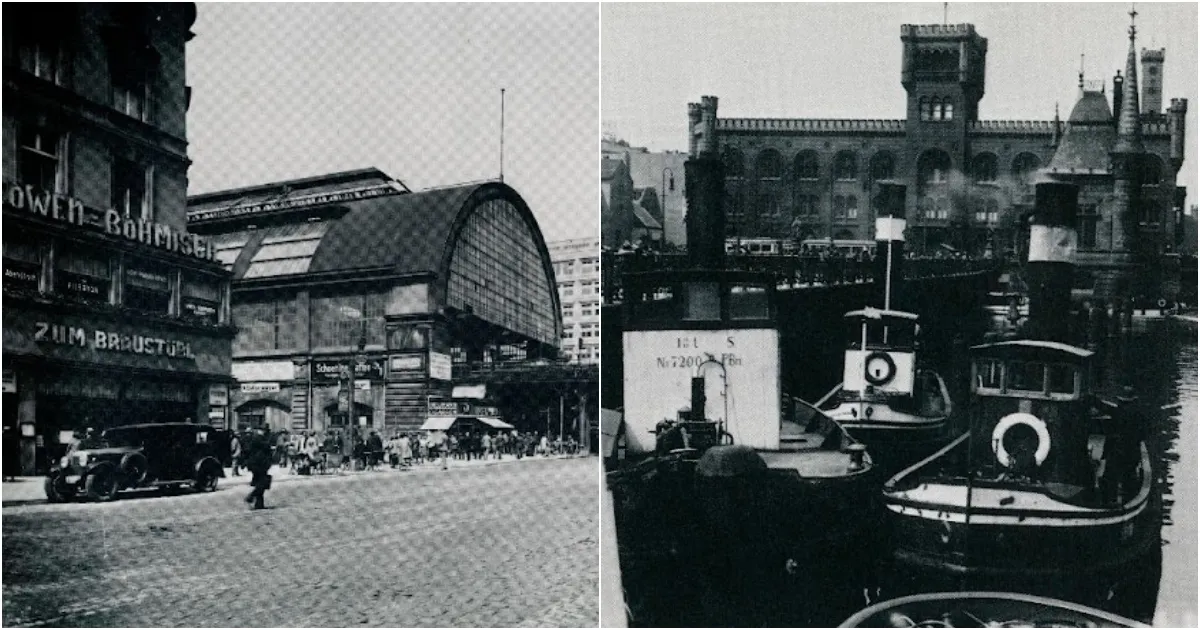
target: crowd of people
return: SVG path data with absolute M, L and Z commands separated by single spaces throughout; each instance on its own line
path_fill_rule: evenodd
M 477 431 L 449 432 L 438 431 L 420 432 L 396 432 L 386 439 L 374 430 L 360 431 L 352 429 L 348 432 L 333 430 L 326 432 L 309 431 L 293 432 L 286 430 L 271 433 L 268 440 L 272 447 L 272 464 L 299 474 L 349 467 L 353 461 L 359 470 L 373 470 L 385 466 L 395 469 L 407 469 L 417 465 L 455 460 L 500 460 L 506 458 L 547 457 L 561 455 L 579 455 L 580 445 L 573 435 L 564 440 L 557 436 L 515 430 L 484 432 Z M 247 434 L 235 434 L 230 438 L 231 474 L 240 475 L 245 463 Z M 345 456 L 346 439 L 352 440 L 349 460 Z

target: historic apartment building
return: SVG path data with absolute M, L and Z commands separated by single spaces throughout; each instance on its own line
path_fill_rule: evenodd
M 547 244 L 554 267 L 562 316 L 562 349 L 565 360 L 589 365 L 599 363 L 601 291 L 600 276 L 600 241 L 594 237 L 551 242 Z
M 601 144 L 602 159 L 612 166 L 618 161 L 623 163 L 633 187 L 633 197 L 661 225 L 663 242 L 669 246 L 683 249 L 686 245 L 686 232 L 684 224 L 686 213 L 686 196 L 684 170 L 685 154 L 677 151 L 654 152 L 642 147 L 633 147 L 622 141 L 605 138 Z M 621 221 L 617 216 L 609 220 Z
M 444 416 L 443 407 L 466 372 L 503 364 L 557 359 L 562 325 L 551 259 L 535 219 L 523 198 L 513 188 L 498 182 L 468 184 L 416 192 L 376 168 L 358 170 L 195 195 L 188 200 L 190 229 L 213 240 L 217 259 L 233 274 L 232 317 L 239 330 L 233 346 L 233 374 L 237 382 L 229 397 L 237 426 L 268 426 L 274 429 L 329 431 L 354 426 L 387 434 L 397 430 L 417 430 L 430 416 Z M 510 405 L 503 415 L 522 413 Z
M 210 240 L 186 231 L 187 149 L 186 118 L 191 89 L 185 85 L 185 49 L 196 14 L 195 4 L 144 4 L 33 4 L 4 10 L 3 193 L 3 411 L 5 428 L 19 434 L 23 474 L 39 473 L 65 452 L 73 431 L 135 422 L 190 421 L 223 423 L 234 329 L 230 324 L 230 280 Z
M 1169 279 L 1156 271 L 1136 276 L 1151 286 L 1133 287 L 1130 269 L 1152 266 L 1181 246 L 1185 190 L 1175 185 L 1183 159 L 1187 99 L 1172 99 L 1164 112 L 1161 76 L 1166 50 L 1142 50 L 1140 96 L 1133 27 L 1124 74 L 1118 71 L 1108 95 L 1102 82 L 1079 81 L 1079 99 L 1064 124 L 1057 112 L 1051 121 L 979 120 L 979 105 L 984 96 L 987 41 L 970 25 L 902 25 L 903 66 L 900 79 L 907 92 L 905 119 L 877 120 L 723 118 L 716 121 L 726 175 L 726 212 L 728 233 L 744 237 L 873 239 L 873 199 L 878 181 L 895 181 L 907 185 L 908 243 L 919 252 L 944 246 L 975 253 L 998 252 L 1018 245 L 1021 220 L 1032 208 L 1033 181 L 1043 173 L 1081 185 L 1080 288 L 1106 294 L 1141 291 L 1154 296 Z M 706 98 L 688 112 L 693 130 L 703 115 L 715 115 L 716 98 Z

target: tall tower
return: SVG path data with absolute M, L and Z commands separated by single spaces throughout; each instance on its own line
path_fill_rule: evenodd
M 1142 49 L 1141 55 L 1142 67 L 1142 114 L 1158 116 L 1162 114 L 1162 70 L 1165 54 L 1165 49 Z
M 696 268 L 721 268 L 724 263 L 725 216 L 722 206 L 724 195 L 724 170 L 718 151 L 718 141 L 716 129 L 718 98 L 714 96 L 702 96 L 700 103 L 688 103 L 689 125 L 689 159 L 685 162 L 686 192 L 688 212 L 686 219 L 687 241 L 690 260 Z
M 1126 269 L 1125 273 L 1117 272 L 1116 285 L 1110 287 L 1120 294 L 1126 294 L 1135 288 L 1128 283 L 1132 278 L 1127 271 L 1139 261 L 1134 255 L 1137 248 L 1138 212 L 1141 200 L 1141 161 L 1144 151 L 1138 96 L 1138 77 L 1137 70 L 1135 10 L 1130 10 L 1131 24 L 1129 28 L 1129 46 L 1119 112 L 1115 113 L 1117 117 L 1117 138 L 1110 152 L 1112 164 L 1114 185 L 1112 208 L 1112 263 L 1116 264 L 1114 271 L 1122 267 Z

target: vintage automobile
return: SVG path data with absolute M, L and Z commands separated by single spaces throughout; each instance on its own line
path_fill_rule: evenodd
M 107 429 L 97 438 L 84 440 L 73 446 L 67 454 L 53 465 L 45 483 L 45 491 L 49 502 L 67 501 L 82 495 L 97 501 L 111 501 L 121 490 L 152 487 L 175 489 L 188 485 L 201 492 L 210 492 L 216 489 L 219 478 L 225 476 L 220 460 L 220 445 L 213 427 L 201 424 L 179 423 L 129 425 Z

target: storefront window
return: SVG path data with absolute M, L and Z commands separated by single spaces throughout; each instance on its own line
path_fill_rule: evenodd
M 124 304 L 131 309 L 161 314 L 170 314 L 172 290 L 170 268 L 161 268 L 155 265 L 130 261 L 125 271 Z
M 30 241 L 22 239 L 19 243 L 5 239 L 3 246 L 3 287 L 5 291 L 39 292 L 43 252 L 42 242 L 37 241 Z
M 182 278 L 181 297 L 181 316 L 188 319 L 211 325 L 216 325 L 219 321 L 222 288 L 220 280 L 206 274 L 185 273 Z
M 111 275 L 109 256 L 65 241 L 58 249 L 56 256 L 55 292 L 73 300 L 95 303 L 108 303 L 110 299 Z

